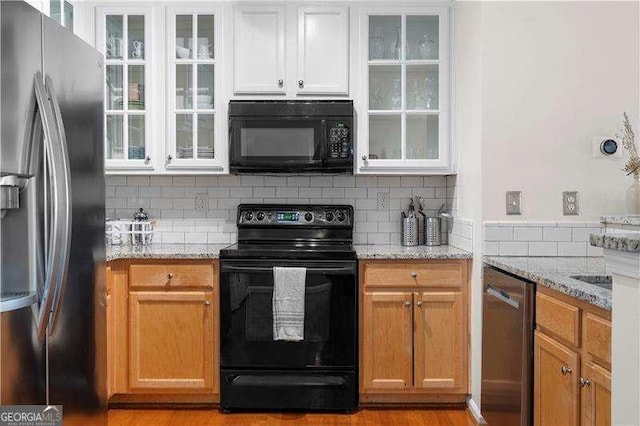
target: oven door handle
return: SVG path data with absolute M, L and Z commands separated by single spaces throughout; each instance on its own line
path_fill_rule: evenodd
M 221 268 L 221 272 L 272 272 L 274 267 L 262 267 L 240 266 L 236 266 L 223 265 Z M 355 273 L 355 267 L 323 267 L 321 268 L 311 267 L 306 269 L 309 272 L 332 273 Z

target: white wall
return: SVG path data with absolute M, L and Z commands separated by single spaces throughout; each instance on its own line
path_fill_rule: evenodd
M 640 28 L 638 14 L 639 2 L 484 2 L 482 16 L 482 187 L 484 220 L 510 219 L 523 220 L 597 220 L 600 215 L 624 213 L 625 191 L 632 181 L 621 170 L 624 160 L 596 159 L 592 158 L 592 136 L 616 134 L 621 127 L 622 111 L 628 111 L 638 134 Z M 563 190 L 579 190 L 580 217 L 562 216 L 561 194 Z M 505 194 L 506 190 L 522 190 L 523 216 L 505 216 Z
M 481 16 L 482 2 L 457 2 L 454 11 L 454 53 L 453 57 L 455 110 L 453 127 L 459 150 L 458 174 L 456 180 L 456 195 L 452 198 L 458 202 L 454 209 L 459 217 L 470 219 L 473 223 L 473 250 L 474 256 L 471 280 L 471 310 L 470 314 L 471 350 L 470 356 L 471 368 L 471 391 L 473 403 L 480 405 L 482 314 L 481 250 L 482 246 L 481 187 L 481 100 Z

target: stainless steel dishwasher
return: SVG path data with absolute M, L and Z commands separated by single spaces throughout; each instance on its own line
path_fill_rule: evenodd
M 535 293 L 535 283 L 523 279 L 485 264 L 483 270 L 483 314 L 482 355 L 481 414 L 490 426 L 528 426 L 533 424 L 533 340 Z

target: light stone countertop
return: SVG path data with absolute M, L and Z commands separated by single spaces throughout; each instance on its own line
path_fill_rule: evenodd
M 219 250 L 230 245 L 226 244 L 161 244 L 139 245 L 106 245 L 106 262 L 121 259 L 215 259 L 219 258 Z
M 605 224 L 622 225 L 627 225 L 640 226 L 640 215 L 609 215 L 605 216 L 601 216 L 600 221 Z
M 377 245 L 354 245 L 358 259 L 393 259 L 397 260 L 412 259 L 470 259 L 473 257 L 472 253 L 452 247 L 448 245 L 436 246 L 403 246 L 398 244 L 394 245 Z
M 595 233 L 590 235 L 590 245 L 598 247 L 625 252 L 640 253 L 640 232 L 612 230 L 605 233 Z
M 606 275 L 604 258 L 600 257 L 515 257 L 483 256 L 483 261 L 488 264 L 544 286 L 608 310 L 612 310 L 612 291 L 601 287 L 571 278 L 572 275 Z
M 230 244 L 152 244 L 145 246 L 121 245 L 106 245 L 106 260 L 111 261 L 120 259 L 219 259 L 219 251 Z M 424 246 L 407 247 L 399 245 L 354 245 L 358 259 L 469 259 L 473 257 L 471 253 L 447 245 L 430 247 Z

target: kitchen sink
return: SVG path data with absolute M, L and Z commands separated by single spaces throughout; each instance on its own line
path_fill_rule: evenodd
M 570 277 L 575 279 L 591 284 L 595 285 L 599 287 L 611 290 L 612 288 L 612 276 L 608 275 L 575 275 Z

